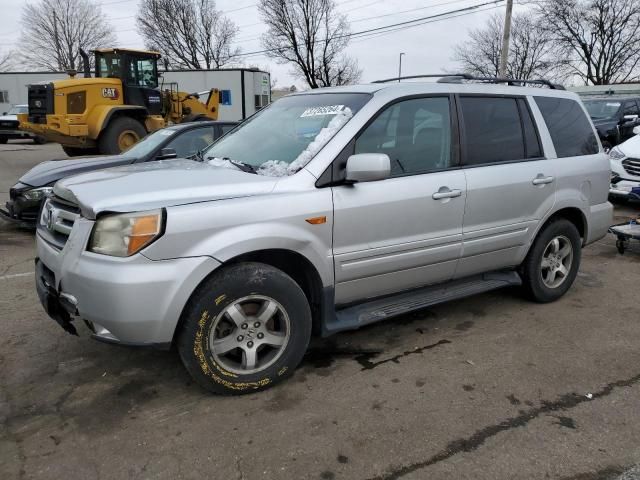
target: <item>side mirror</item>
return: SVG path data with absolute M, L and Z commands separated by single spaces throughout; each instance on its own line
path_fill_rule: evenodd
M 635 126 L 633 130 L 633 134 L 638 135 L 640 135 L 640 126 Z
M 156 160 L 172 159 L 177 158 L 177 153 L 174 149 L 170 148 L 164 148 L 159 151 L 159 152 L 156 157 Z
M 346 178 L 347 182 L 366 182 L 382 180 L 389 178 L 391 169 L 389 155 L 383 154 L 358 154 L 350 156 L 347 161 L 346 172 Z

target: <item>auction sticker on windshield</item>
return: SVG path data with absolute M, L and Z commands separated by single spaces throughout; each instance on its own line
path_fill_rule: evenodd
M 323 106 L 307 108 L 300 116 L 299 118 L 316 116 L 335 115 L 342 113 L 345 107 L 344 105 L 331 105 L 327 106 Z

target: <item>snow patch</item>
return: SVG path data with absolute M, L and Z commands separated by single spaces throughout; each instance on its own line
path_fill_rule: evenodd
M 216 157 L 207 160 L 207 163 L 212 166 L 216 167 L 229 169 L 238 170 L 238 167 L 228 160 Z
M 337 113 L 327 126 L 321 129 L 316 137 L 298 157 L 290 164 L 286 162 L 277 160 L 270 160 L 264 163 L 258 168 L 257 173 L 261 175 L 279 177 L 286 176 L 294 174 L 305 166 L 353 116 L 353 112 L 350 108 L 346 107 Z

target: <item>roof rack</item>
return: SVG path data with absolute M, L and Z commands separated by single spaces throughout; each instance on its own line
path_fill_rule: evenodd
M 545 86 L 551 89 L 562 90 L 566 89 L 562 85 L 556 84 L 544 79 L 536 79 L 530 80 L 493 77 L 481 77 L 463 73 L 456 73 L 454 74 L 432 74 L 405 76 L 386 79 L 375 81 L 371 83 L 381 83 L 398 82 L 402 80 L 425 78 L 439 78 L 438 83 L 461 83 L 464 81 L 472 81 L 484 83 L 501 84 L 506 84 L 510 86 L 519 86 L 534 85 Z

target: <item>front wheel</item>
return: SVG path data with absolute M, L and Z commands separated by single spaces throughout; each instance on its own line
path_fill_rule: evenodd
M 535 301 L 542 303 L 552 302 L 563 296 L 572 285 L 577 275 L 581 257 L 581 241 L 579 233 L 575 225 L 566 219 L 558 219 L 548 224 L 540 231 L 523 264 L 523 286 L 530 297 Z
M 117 155 L 129 149 L 147 134 L 145 127 L 140 122 L 133 118 L 121 116 L 111 120 L 109 124 L 101 134 L 98 143 L 99 150 L 101 154 Z
M 184 366 L 200 385 L 211 392 L 222 394 L 241 394 L 266 389 L 292 374 L 305 354 L 311 335 L 311 313 L 305 294 L 295 281 L 283 272 L 266 264 L 256 263 L 240 263 L 225 268 L 209 277 L 194 293 L 188 303 L 183 316 L 183 323 L 177 339 L 177 347 Z

